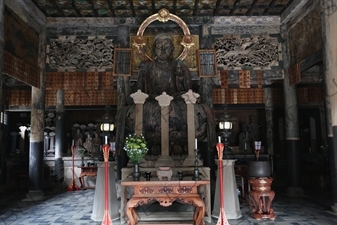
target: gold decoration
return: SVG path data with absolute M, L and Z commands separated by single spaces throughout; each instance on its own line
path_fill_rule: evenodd
M 183 20 L 177 16 L 173 14 L 170 14 L 168 10 L 166 9 L 161 9 L 159 12 L 150 16 L 146 19 L 143 22 L 140 26 L 138 30 L 136 38 L 134 39 L 133 46 L 135 46 L 140 54 L 142 55 L 144 60 L 151 60 L 152 62 L 152 58 L 145 53 L 144 49 L 145 43 L 144 39 L 142 39 L 143 34 L 148 25 L 153 22 L 157 20 L 161 22 L 166 22 L 170 20 L 177 23 L 182 29 L 185 36 L 184 37 L 182 42 L 181 43 L 184 47 L 184 48 L 181 53 L 177 58 L 182 60 L 188 55 L 189 49 L 192 45 L 194 45 L 193 41 L 193 37 L 190 34 L 190 32 L 187 26 Z
M 168 10 L 163 8 L 164 9 L 161 9 L 158 13 L 158 20 L 161 22 L 167 22 L 170 18 L 170 14 Z

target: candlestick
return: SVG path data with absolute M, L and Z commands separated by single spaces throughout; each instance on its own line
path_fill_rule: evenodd
M 197 139 L 195 139 L 195 149 L 197 149 Z
M 105 136 L 105 144 L 108 144 L 108 136 Z
M 218 143 L 221 143 L 221 138 L 222 137 L 218 136 Z

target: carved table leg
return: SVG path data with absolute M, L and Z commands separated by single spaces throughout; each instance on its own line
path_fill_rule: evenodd
M 80 187 L 81 189 L 84 188 L 84 176 L 80 176 L 79 179 L 80 183 Z
M 194 199 L 194 203 L 196 207 L 194 215 L 194 220 L 196 225 L 202 225 L 204 224 L 204 220 L 203 220 L 205 213 L 205 207 L 204 203 L 202 199 Z
M 252 200 L 253 206 L 254 204 L 252 212 L 253 213 L 253 217 L 258 220 L 261 220 L 262 218 L 261 213 L 262 215 L 262 206 L 260 196 L 261 196 L 259 192 L 253 191 L 251 191 L 250 194 L 249 194 Z
M 136 211 L 135 208 L 138 205 L 139 201 L 140 200 L 134 199 L 130 199 L 127 203 L 126 211 L 126 215 L 128 220 L 128 224 L 131 225 L 136 225 L 136 224 L 138 221 L 138 216 Z
M 273 200 L 275 196 L 275 192 L 274 191 L 270 191 L 269 195 L 268 193 L 268 198 L 269 198 L 267 203 L 266 206 L 266 212 L 269 213 L 271 212 L 271 203 Z

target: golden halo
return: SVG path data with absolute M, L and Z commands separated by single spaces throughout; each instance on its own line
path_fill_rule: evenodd
M 153 22 L 157 20 L 161 22 L 166 22 L 170 20 L 177 23 L 182 29 L 184 34 L 183 40 L 182 40 L 181 44 L 182 44 L 184 48 L 180 55 L 176 58 L 183 60 L 187 55 L 190 47 L 194 45 L 193 38 L 187 26 L 183 20 L 177 16 L 173 14 L 170 14 L 168 10 L 163 8 L 164 9 L 159 10 L 159 12 L 150 16 L 146 19 L 143 22 L 140 26 L 137 32 L 137 35 L 134 40 L 133 46 L 134 46 L 139 50 L 137 51 L 147 59 L 152 61 L 152 60 L 143 50 L 143 46 L 145 46 L 145 42 L 143 38 L 143 34 L 148 25 Z

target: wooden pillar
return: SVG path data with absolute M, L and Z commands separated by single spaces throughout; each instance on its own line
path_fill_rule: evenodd
M 301 196 L 305 193 L 300 186 L 301 184 L 300 168 L 301 168 L 300 162 L 299 141 L 300 140 L 299 136 L 298 113 L 297 100 L 296 87 L 295 85 L 291 86 L 290 84 L 289 75 L 288 69 L 290 64 L 289 45 L 289 40 L 287 27 L 284 24 L 281 28 L 281 34 L 284 41 L 282 44 L 282 49 L 284 65 L 284 79 L 283 81 L 285 105 L 285 135 L 286 143 L 287 169 L 288 175 L 289 187 L 287 191 L 289 195 L 297 196 Z
M 203 142 L 199 143 L 200 147 L 199 146 L 201 156 L 203 160 L 203 165 L 210 167 L 210 172 L 212 179 L 215 179 L 215 175 L 216 167 L 215 160 L 216 151 L 215 147 L 216 139 L 215 134 L 213 138 L 211 135 L 207 137 L 207 142 Z M 213 88 L 215 84 L 213 78 L 199 78 L 199 88 L 198 92 L 201 96 L 201 103 L 208 105 L 213 110 Z M 200 28 L 199 43 L 200 41 L 200 49 L 213 49 L 212 45 L 211 34 L 210 29 L 211 29 L 209 25 L 202 25 Z M 215 132 L 215 126 L 214 128 L 214 134 Z M 212 118 L 207 118 L 209 120 Z
M 175 164 L 173 160 L 169 155 L 169 107 L 170 103 L 173 99 L 173 97 L 169 95 L 166 94 L 166 92 L 163 92 L 162 95 L 158 96 L 155 98 L 158 102 L 158 103 L 161 107 L 161 154 L 160 158 L 156 161 L 155 165 L 156 167 L 163 166 L 174 166 Z
M 56 120 L 55 141 L 55 168 L 56 182 L 60 182 L 59 183 L 63 182 L 64 176 L 64 167 L 62 158 L 63 152 L 66 152 L 65 144 L 65 138 L 64 134 L 65 128 L 65 122 L 64 101 L 64 90 L 58 90 L 57 92 L 56 105 Z
M 127 105 L 127 98 L 130 94 L 130 90 L 129 86 L 130 77 L 126 76 L 117 76 L 116 78 L 115 76 L 116 84 L 117 104 L 117 112 L 121 110 L 123 107 Z M 117 179 L 120 180 L 121 178 L 121 170 L 122 168 L 127 166 L 127 157 L 126 153 L 121 146 L 123 146 L 118 144 L 120 142 L 124 143 L 124 133 L 125 126 L 118 126 L 118 124 L 116 124 L 116 135 L 121 134 L 120 136 L 123 140 L 116 140 L 117 165 Z M 122 26 L 118 26 L 118 30 L 115 47 L 124 48 L 129 48 L 129 40 L 130 34 L 129 27 L 125 25 L 120 25 Z
M 199 85 L 200 83 L 199 93 L 202 97 L 202 103 L 204 103 L 213 108 L 213 87 L 214 83 L 212 78 L 200 78 L 200 80 Z M 200 49 L 212 49 L 212 43 L 209 28 L 210 30 L 210 26 L 206 25 L 202 25 L 201 28 L 200 42 L 201 44 Z
M 272 88 L 270 87 L 265 87 L 264 90 L 265 107 L 266 125 L 267 135 L 266 133 L 267 141 L 265 147 L 267 151 L 266 153 L 269 155 L 271 163 L 272 171 L 273 174 L 274 170 L 274 162 L 273 158 L 274 156 L 273 135 L 274 131 L 273 124 L 273 101 Z
M 269 155 L 273 155 L 274 154 L 273 141 L 273 130 L 274 132 L 273 125 L 273 102 L 272 89 L 271 87 L 267 87 L 265 88 L 264 89 L 265 108 L 266 121 L 267 137 L 267 146 L 264 146 L 267 148 L 267 152 Z
M 38 65 L 40 74 L 40 88 L 32 87 L 31 117 L 31 127 L 30 142 L 29 165 L 29 173 L 30 187 L 29 191 L 27 195 L 27 201 L 35 201 L 44 199 L 44 194 L 42 190 L 43 186 L 43 175 L 44 137 L 45 117 L 44 119 L 45 109 L 45 75 L 46 45 L 46 34 L 45 29 L 41 29 L 41 32 L 39 38 L 39 48 Z
M 337 95 L 335 94 L 337 90 L 337 82 L 336 84 L 337 76 L 336 72 L 337 70 L 337 45 L 336 41 L 337 35 L 337 11 L 336 6 L 334 1 L 321 1 L 322 17 L 322 34 L 324 46 L 323 47 L 323 58 L 325 74 L 325 79 L 327 92 L 326 99 L 327 124 L 328 142 L 330 150 L 329 152 L 330 168 L 330 176 L 332 188 L 332 192 L 334 205 L 332 207 L 335 213 L 337 210 Z
M 4 7 L 5 9 L 4 2 L 6 0 L 0 0 L 0 110 L 2 113 L 2 89 L 3 83 L 2 85 L 3 76 L 3 72 L 4 52 Z M 3 132 L 3 126 L 1 123 L 0 128 L 0 152 L 1 156 L 0 160 L 1 168 L 0 168 L 2 172 L 0 175 L 0 182 L 1 184 L 5 182 L 6 160 L 5 162 L 6 155 L 5 153 L 6 149 L 3 148 L 2 140 Z

